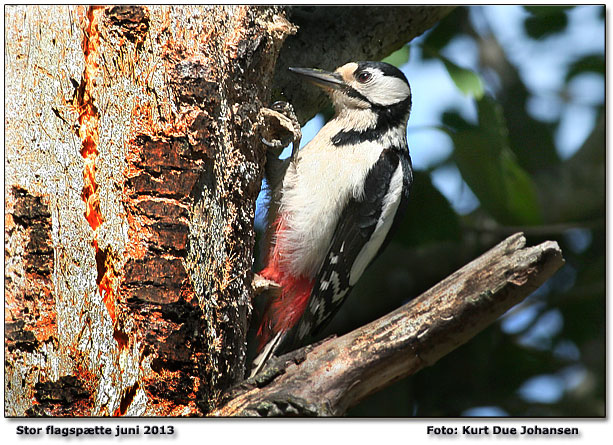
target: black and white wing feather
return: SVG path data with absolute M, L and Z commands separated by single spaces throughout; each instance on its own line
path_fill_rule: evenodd
M 412 169 L 407 147 L 403 149 L 394 148 L 383 150 L 379 158 L 367 175 L 362 196 L 350 200 L 344 209 L 334 233 L 330 247 L 318 274 L 306 309 L 292 335 L 295 345 L 303 340 L 307 335 L 316 333 L 333 317 L 362 273 L 389 241 L 391 232 L 395 229 L 404 212 L 412 180 Z

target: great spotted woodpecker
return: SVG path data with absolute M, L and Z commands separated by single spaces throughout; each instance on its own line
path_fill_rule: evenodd
M 267 244 L 266 265 L 259 275 L 280 285 L 278 292 L 272 292 L 257 332 L 259 355 L 254 359 L 253 376 L 272 354 L 278 355 L 296 348 L 308 336 L 314 334 L 326 324 L 337 311 L 366 268 L 385 246 L 404 212 L 412 182 L 412 167 L 406 137 L 406 127 L 411 108 L 411 90 L 405 75 L 394 66 L 381 62 L 356 62 L 341 66 L 333 73 L 315 69 L 289 68 L 294 72 L 327 91 L 334 105 L 336 114 L 303 149 L 294 152 L 285 162 L 274 158 L 267 167 L 271 198 Z

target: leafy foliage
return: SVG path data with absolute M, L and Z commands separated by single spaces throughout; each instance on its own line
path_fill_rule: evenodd
M 566 73 L 565 80 L 567 82 L 576 77 L 582 74 L 590 72 L 604 76 L 605 72 L 602 54 L 588 54 L 573 62 Z
M 391 54 L 387 57 L 382 60 L 382 61 L 393 65 L 397 67 L 400 67 L 408 62 L 410 54 L 410 48 L 408 45 L 404 45 L 399 49 Z
M 482 99 L 484 92 L 484 88 L 482 80 L 477 74 L 470 70 L 461 67 L 454 63 L 446 57 L 439 55 L 439 57 L 443 62 L 451 78 L 460 91 L 466 95 L 472 96 L 477 99 Z
M 396 237 L 396 241 L 408 247 L 424 243 L 447 241 L 459 241 L 461 236 L 460 218 L 452 208 L 448 201 L 432 183 L 429 175 L 423 172 L 417 171 L 414 174 L 414 181 L 411 192 L 411 197 L 406 216 Z
M 539 39 L 544 37 L 564 31 L 569 21 L 565 11 L 573 7 L 563 6 L 552 7 L 550 6 L 525 6 L 524 9 L 533 14 L 525 20 L 524 25 L 526 33 L 531 37 L 535 39 Z
M 424 171 L 416 171 L 408 213 L 392 245 L 367 271 L 352 294 L 352 303 L 344 306 L 325 334 L 341 334 L 382 315 L 417 295 L 514 231 L 525 231 L 529 245 L 552 239 L 560 243 L 567 265 L 546 284 L 490 328 L 431 367 L 374 395 L 349 413 L 355 416 L 461 416 L 478 412 L 516 416 L 604 416 L 605 358 L 605 184 L 604 89 L 601 101 L 585 101 L 580 92 L 570 93 L 569 84 L 584 76 L 602 76 L 604 86 L 605 52 L 578 45 L 571 48 L 563 43 L 571 31 L 570 17 L 580 6 L 538 6 L 514 7 L 524 11 L 522 28 L 515 31 L 531 45 L 544 45 L 564 56 L 565 63 L 549 68 L 551 78 L 561 79 L 543 91 L 534 88 L 521 73 L 532 61 L 519 62 L 507 54 L 508 48 L 497 40 L 482 6 L 458 8 L 417 42 L 412 42 L 411 57 L 425 64 L 435 61 L 443 65 L 461 95 L 472 97 L 477 117 L 472 121 L 451 105 L 431 124 L 449 137 L 453 145 L 451 153 Z M 478 201 L 474 210 L 461 214 L 433 183 L 429 176 L 439 168 L 456 168 L 462 180 L 456 187 L 469 187 Z M 569 123 L 564 117 L 567 109 L 578 107 L 596 118 L 587 138 L 572 156 L 562 156 L 560 135 Z M 459 39 L 472 41 L 479 55 L 475 66 L 445 52 Z M 531 110 L 534 102 L 549 100 L 550 115 L 544 118 Z M 592 17 L 602 25 L 604 7 L 584 6 L 599 9 Z M 399 63 L 407 53 L 401 52 L 390 59 Z M 432 86 L 443 80 L 432 78 Z
M 506 126 L 500 105 L 486 97 L 478 101 L 479 126 L 465 128 L 451 134 L 455 146 L 454 159 L 464 179 L 479 199 L 484 210 L 488 211 L 496 220 L 504 224 L 536 224 L 542 221 L 539 204 L 534 186 L 530 177 L 516 161 L 515 157 L 509 146 Z

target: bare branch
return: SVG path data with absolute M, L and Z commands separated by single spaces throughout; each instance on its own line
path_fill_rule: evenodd
M 526 248 L 524 235 L 518 232 L 448 277 L 414 300 L 384 317 L 339 338 L 333 338 L 285 355 L 275 361 L 254 378 L 243 383 L 229 394 L 224 406 L 211 413 L 218 416 L 324 415 L 341 415 L 367 396 L 400 379 L 413 374 L 436 361 L 470 339 L 535 290 L 565 263 L 557 242 L 548 241 L 536 246 Z

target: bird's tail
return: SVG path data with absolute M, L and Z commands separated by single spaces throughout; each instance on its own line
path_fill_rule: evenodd
M 305 310 L 313 286 L 312 281 L 304 278 L 296 279 L 286 277 L 281 278 L 267 268 L 259 273 L 264 277 L 280 284 L 281 289 L 270 293 L 264 314 L 256 335 L 258 356 L 253 361 L 251 376 L 256 375 L 270 357 L 281 353 L 288 352 L 287 348 L 292 346 L 292 341 L 288 336 L 292 328 L 297 324 Z
M 249 378 L 254 377 L 262 368 L 266 363 L 274 354 L 280 344 L 283 340 L 285 332 L 278 332 L 264 347 L 255 358 L 252 363 L 252 367 L 251 372 Z
M 272 265 L 267 267 L 259 273 L 260 275 L 267 279 L 278 283 L 281 287 L 280 291 L 270 293 L 269 300 L 266 305 L 263 317 L 257 332 L 257 338 L 258 342 L 257 351 L 261 352 L 264 348 L 278 333 L 288 331 L 297 324 L 305 309 L 313 287 L 313 280 L 303 277 L 294 277 L 282 274 Z

